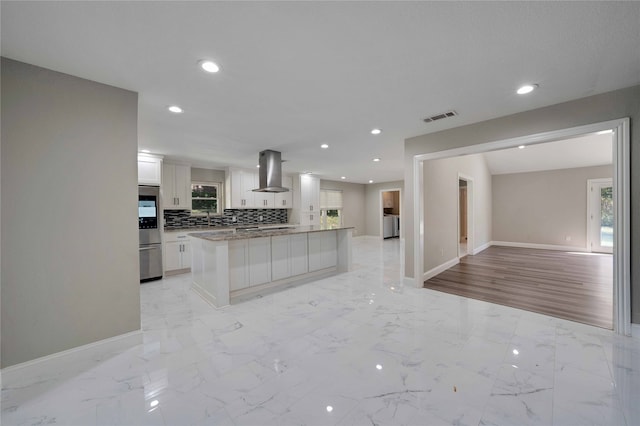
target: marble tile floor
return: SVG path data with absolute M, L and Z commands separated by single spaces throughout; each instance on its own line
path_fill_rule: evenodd
M 259 297 L 216 311 L 190 290 L 189 273 L 141 286 L 143 344 L 117 350 L 92 349 L 58 360 L 55 365 L 21 369 L 20 378 L 2 387 L 2 425 L 445 425 L 639 425 L 640 417 L 640 339 L 621 337 L 605 330 L 524 311 L 428 290 L 402 286 L 401 241 L 360 237 L 354 239 L 354 271 Z

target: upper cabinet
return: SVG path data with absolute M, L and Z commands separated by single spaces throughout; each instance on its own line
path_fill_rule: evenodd
M 293 178 L 290 176 L 282 176 L 282 186 L 289 189 L 289 191 L 280 193 L 274 193 L 274 207 L 281 209 L 289 209 L 293 207 Z
M 225 206 L 229 209 L 244 209 L 249 208 L 262 209 L 285 208 L 292 208 L 293 195 L 292 197 L 293 178 L 287 176 L 283 176 L 283 186 L 289 188 L 290 191 L 283 193 L 253 192 L 253 190 L 259 187 L 259 179 L 258 172 L 245 169 L 229 168 L 226 176 L 225 195 Z
M 162 184 L 163 206 L 165 210 L 174 209 L 186 209 L 191 210 L 191 170 L 190 165 L 175 164 L 164 162 L 162 169 Z
M 226 208 L 231 209 L 254 208 L 254 192 L 251 191 L 257 188 L 257 174 L 253 171 L 241 169 L 229 168 L 226 176 L 225 193 L 225 204 Z
M 162 157 L 160 157 L 149 155 L 139 154 L 137 159 L 138 167 L 138 185 L 147 185 L 160 186 L 162 182 Z
M 386 208 L 393 208 L 394 206 L 393 193 L 391 192 L 384 192 L 382 193 L 383 197 L 383 207 Z
M 318 177 L 306 174 L 304 174 L 299 176 L 300 180 L 300 206 L 298 206 L 300 211 L 300 225 L 320 225 L 320 180 Z

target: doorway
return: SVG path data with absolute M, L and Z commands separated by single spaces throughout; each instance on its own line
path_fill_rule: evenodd
M 396 238 L 400 238 L 401 198 L 400 189 L 388 189 L 380 191 L 381 213 L 381 234 L 383 239 Z
M 469 177 L 458 174 L 458 259 L 473 253 L 473 226 L 472 222 L 473 210 L 473 180 Z
M 630 236 L 629 225 L 630 203 L 630 159 L 629 117 L 615 120 L 501 140 L 424 154 L 416 154 L 413 158 L 413 228 L 415 232 L 412 245 L 413 259 L 413 282 L 416 287 L 422 287 L 424 282 L 425 242 L 425 196 L 423 188 L 425 170 L 424 161 L 454 157 L 528 145 L 549 142 L 591 133 L 607 131 L 613 135 L 613 184 L 612 194 L 614 217 L 612 238 L 615 249 L 613 253 L 613 330 L 619 334 L 631 336 L 630 251 Z
M 587 247 L 589 251 L 599 253 L 613 253 L 614 234 L 613 236 L 614 224 L 613 197 L 613 179 L 590 179 L 588 182 L 588 213 L 587 217 L 588 231 L 588 238 Z

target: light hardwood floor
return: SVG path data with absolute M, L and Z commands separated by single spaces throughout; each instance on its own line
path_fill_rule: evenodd
M 597 326 L 603 328 L 612 329 L 613 293 L 613 260 L 611 255 L 606 255 L 505 247 L 491 247 L 476 255 L 463 257 L 459 264 L 425 282 L 424 287 L 444 292 L 504 305 Z

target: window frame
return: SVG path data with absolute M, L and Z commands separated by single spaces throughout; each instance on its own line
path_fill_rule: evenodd
M 215 198 L 191 197 L 191 207 L 190 211 L 192 216 L 196 217 L 207 216 L 219 216 L 223 215 L 223 187 L 221 182 L 192 181 L 190 191 L 193 192 L 193 186 L 196 185 L 214 187 L 216 187 L 216 191 L 217 197 Z M 193 200 L 216 200 L 217 211 L 208 214 L 206 211 L 196 210 L 193 209 Z

